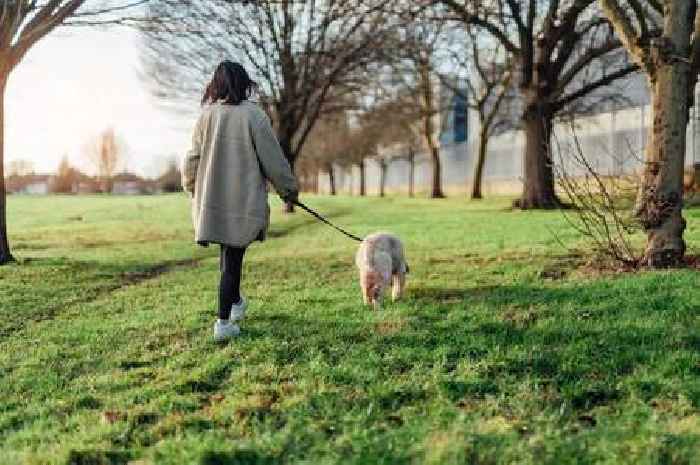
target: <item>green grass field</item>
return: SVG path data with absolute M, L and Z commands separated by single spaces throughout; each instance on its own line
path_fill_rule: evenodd
M 407 298 L 376 313 L 362 307 L 353 257 L 356 244 L 301 212 L 289 217 L 275 213 L 269 241 L 253 246 L 247 258 L 243 287 L 252 304 L 240 339 L 223 346 L 212 343 L 218 276 L 217 250 L 193 246 L 187 197 L 10 197 L 10 236 L 20 264 L 0 268 L 0 464 L 120 465 L 125 464 L 504 464 L 700 464 L 700 282 L 697 271 L 685 270 L 599 276 L 580 270 L 585 258 L 568 252 L 553 237 L 553 232 L 570 247 L 584 247 L 558 212 L 509 212 L 507 199 L 480 203 L 398 199 L 307 198 L 308 202 L 359 235 L 385 229 L 404 238 L 411 267 Z M 688 243 L 695 254 L 700 244 L 700 209 L 686 210 Z

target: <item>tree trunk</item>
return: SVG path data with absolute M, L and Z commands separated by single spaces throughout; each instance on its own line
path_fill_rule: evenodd
M 423 116 L 423 136 L 430 154 L 432 166 L 432 181 L 431 198 L 445 198 L 442 191 L 441 174 L 441 167 L 439 155 L 439 147 L 435 139 L 435 131 L 433 125 L 433 116 L 438 113 L 435 109 L 432 83 L 430 77 L 430 64 L 427 60 L 421 62 L 419 66 L 419 71 L 420 85 L 422 94 Z
M 409 165 L 409 179 L 408 194 L 410 198 L 414 197 L 414 189 L 415 167 L 415 154 L 413 148 L 410 148 L 408 157 Z
M 488 143 L 488 134 L 487 129 L 482 128 L 479 135 L 478 155 L 474 167 L 472 184 L 471 195 L 471 199 L 482 199 L 482 189 L 481 191 L 482 184 L 483 172 L 487 153 Z
M 439 149 L 435 146 L 430 149 L 432 165 L 432 183 L 431 198 L 443 198 L 445 197 L 442 190 L 441 175 L 441 165 L 439 157 Z
M 334 172 L 334 168 L 332 163 L 327 164 L 327 168 L 329 176 L 330 194 L 335 197 L 336 193 L 336 188 Z
M 528 105 L 523 116 L 525 135 L 523 192 L 522 197 L 514 202 L 514 206 L 523 209 L 549 209 L 560 208 L 562 204 L 556 195 L 554 187 L 553 164 L 551 151 L 552 115 L 543 104 L 536 102 Z
M 424 137 L 431 157 L 432 173 L 432 179 L 431 198 L 443 198 L 445 197 L 442 191 L 441 174 L 441 164 L 439 156 L 439 148 L 434 139 L 432 120 L 432 115 L 424 115 Z
M 0 76 L 0 266 L 8 263 L 14 261 L 9 244 L 7 232 L 7 220 L 6 205 L 7 201 L 4 171 L 4 133 L 5 123 L 4 119 L 5 113 L 5 108 L 4 101 L 7 84 L 8 75 Z
M 386 162 L 384 161 L 380 161 L 380 197 L 384 197 L 385 195 L 386 170 L 387 169 Z
M 360 196 L 365 196 L 366 194 L 366 185 L 365 168 L 365 164 L 364 159 L 362 159 L 359 164 L 360 172 Z
M 688 96 L 689 76 L 687 64 L 673 56 L 669 50 L 673 50 L 673 44 L 658 47 L 655 79 L 651 86 L 652 90 L 653 118 L 650 140 L 645 156 L 645 167 L 635 212 L 647 234 L 647 244 L 644 260 L 647 265 L 653 267 L 671 267 L 681 265 L 687 247 L 683 239 L 686 223 L 682 216 L 683 175 L 686 145 L 686 128 L 688 121 Z

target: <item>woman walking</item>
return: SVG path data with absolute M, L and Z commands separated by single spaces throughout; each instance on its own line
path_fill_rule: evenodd
M 219 315 L 214 327 L 214 339 L 221 342 L 240 334 L 239 322 L 244 318 L 248 302 L 240 292 L 241 271 L 246 248 L 256 240 L 263 241 L 269 224 L 270 211 L 267 199 L 267 181 L 270 181 L 281 198 L 286 201 L 297 201 L 298 187 L 291 169 L 274 134 L 268 117 L 260 107 L 249 100 L 256 86 L 242 65 L 225 60 L 217 68 L 211 81 L 207 86 L 202 101 L 203 108 L 194 131 L 192 147 L 182 162 L 182 182 L 184 190 L 192 196 L 192 214 L 196 243 L 205 246 L 214 243 L 220 245 Z

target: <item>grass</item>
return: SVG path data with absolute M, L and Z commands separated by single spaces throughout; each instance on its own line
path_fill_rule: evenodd
M 252 303 L 242 338 L 222 347 L 211 342 L 218 273 L 217 249 L 192 246 L 187 200 L 180 195 L 159 197 L 80 197 L 9 198 L 11 238 L 21 264 L 0 268 L 0 464 L 140 464 L 570 464 L 700 464 L 700 309 L 697 272 L 689 270 L 649 272 L 598 277 L 575 271 L 581 258 L 564 250 L 552 238 L 553 231 L 568 245 L 581 247 L 580 240 L 557 212 L 508 212 L 506 199 L 482 202 L 387 199 L 308 198 L 308 202 L 357 234 L 390 229 L 404 238 L 411 267 L 407 299 L 376 313 L 362 308 L 353 262 L 354 243 L 302 213 L 280 216 L 277 202 L 269 242 L 252 247 L 246 261 L 244 288 Z M 696 252 L 700 237 L 700 209 L 686 210 L 688 244 Z

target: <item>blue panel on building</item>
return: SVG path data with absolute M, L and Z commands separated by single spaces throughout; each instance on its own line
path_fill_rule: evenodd
M 453 113 L 452 112 L 453 121 L 453 131 L 454 137 L 453 141 L 456 143 L 467 142 L 467 127 L 468 123 L 467 112 L 467 103 L 465 97 L 462 95 L 458 94 L 454 96 Z

